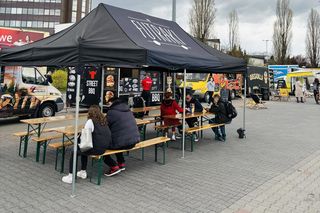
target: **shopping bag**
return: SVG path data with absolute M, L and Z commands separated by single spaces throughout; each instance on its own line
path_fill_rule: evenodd
M 82 129 L 81 134 L 81 139 L 80 137 L 81 141 L 80 142 L 79 147 L 82 153 L 83 152 L 84 152 L 89 150 L 93 148 L 92 135 L 92 130 L 90 129 L 84 129 L 86 128 Z

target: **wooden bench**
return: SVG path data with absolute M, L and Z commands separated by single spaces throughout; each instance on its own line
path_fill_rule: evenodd
M 59 171 L 58 170 L 58 166 L 59 154 L 61 154 L 61 165 L 60 172 L 61 174 L 64 170 L 65 152 L 65 148 L 68 147 L 73 146 L 73 142 L 69 141 L 65 141 L 67 142 L 59 142 L 49 143 L 48 146 L 53 149 L 56 150 L 55 166 L 55 170 Z
M 210 123 L 212 124 L 207 124 L 200 126 L 198 126 L 186 129 L 186 138 L 190 138 L 190 143 L 191 143 L 190 147 L 192 148 L 190 148 L 191 150 L 189 151 L 193 152 L 194 147 L 195 135 L 194 133 L 205 130 L 214 128 L 225 125 L 226 124 L 220 124 Z
M 19 143 L 19 153 L 18 151 L 19 156 L 24 157 L 28 156 L 27 155 L 28 145 L 29 139 L 33 136 L 37 135 L 37 133 L 36 131 L 32 131 L 28 133 L 27 131 L 23 131 L 21 132 L 17 132 L 12 134 L 20 138 Z M 61 135 L 58 137 L 59 136 L 55 136 L 55 138 L 48 138 L 41 136 L 37 138 L 33 138 L 31 139 L 35 142 L 37 142 L 37 152 L 38 150 L 37 154 L 40 154 L 40 148 L 39 146 L 46 146 L 48 141 L 55 139 L 61 137 Z M 54 132 L 60 129 L 67 128 L 65 127 L 55 127 L 53 128 L 47 128 L 42 130 L 41 133 L 41 134 L 45 133 L 49 133 Z M 39 159 L 39 155 L 36 155 L 36 160 L 38 163 Z M 22 143 L 23 145 L 23 156 L 21 152 L 22 150 Z M 44 143 L 46 140 L 46 145 L 44 145 Z M 38 162 L 37 160 L 38 158 Z
M 24 143 L 23 152 L 23 157 L 26 157 L 27 155 L 28 142 L 31 136 L 35 135 L 38 133 L 34 130 L 30 132 L 25 131 L 13 133 L 13 135 L 19 137 L 19 156 L 21 156 L 22 158 L 21 152 L 22 148 L 22 144 Z M 49 128 L 41 131 L 41 133 L 43 133 L 54 132 L 56 128 Z M 26 138 L 27 137 L 29 138 Z
M 48 143 L 52 140 L 61 138 L 63 136 L 60 134 L 56 134 L 52 135 L 48 135 L 39 137 L 32 138 L 32 141 L 37 143 L 36 150 L 36 162 L 39 162 L 40 155 L 41 149 L 42 146 L 43 148 L 43 153 L 42 160 L 42 164 L 45 164 L 46 155 L 46 151 Z
M 119 153 L 123 153 L 127 152 L 146 148 L 151 146 L 155 146 L 155 162 L 159 161 L 158 160 L 157 158 L 158 156 L 157 152 L 158 148 L 158 145 L 162 144 L 161 149 L 162 147 L 163 153 L 163 160 L 162 164 L 165 164 L 165 152 L 166 148 L 165 143 L 169 141 L 170 139 L 166 137 L 159 137 L 151 139 L 140 142 L 133 147 L 132 149 L 126 150 L 106 150 L 105 154 L 97 155 L 91 155 L 92 161 L 92 168 L 90 178 L 90 182 L 92 182 L 93 177 L 93 173 L 95 164 L 97 164 L 97 185 L 101 185 L 101 178 L 103 174 L 102 168 L 103 164 L 103 157 L 106 156 Z M 144 155 L 144 152 L 142 152 L 142 155 Z

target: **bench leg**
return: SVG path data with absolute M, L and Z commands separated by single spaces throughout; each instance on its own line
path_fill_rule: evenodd
M 56 153 L 55 165 L 55 169 L 57 172 L 58 161 L 59 155 L 59 151 L 57 148 Z
M 155 148 L 155 162 L 157 162 L 157 153 L 158 145 L 156 143 Z
M 47 146 L 47 142 L 43 143 L 43 153 L 42 164 L 45 164 L 46 156 Z
M 141 160 L 144 161 L 144 148 L 142 148 L 141 151 Z
M 40 154 L 41 143 L 39 142 L 37 142 L 36 149 L 36 162 L 39 162 Z
M 60 173 L 63 173 L 64 172 L 64 168 L 65 154 L 65 147 L 62 147 L 62 151 L 61 162 L 61 168 Z
M 19 156 L 22 157 L 21 152 L 22 146 L 23 140 L 24 142 L 24 137 L 20 137 L 19 148 Z
M 93 182 L 94 176 L 93 178 L 94 174 L 95 166 L 97 163 L 97 182 L 95 182 L 96 185 L 100 185 L 101 183 L 101 181 L 103 173 L 103 157 L 102 157 L 97 160 L 96 159 L 92 159 L 92 161 L 91 166 L 92 166 L 90 178 L 90 182 Z
M 164 142 L 162 146 L 163 152 L 163 163 L 161 164 L 165 165 L 166 159 L 166 145 Z
M 191 139 L 191 152 L 193 152 L 194 145 L 195 135 L 196 134 L 192 134 Z
M 29 123 L 27 129 L 28 134 L 25 136 L 24 137 L 24 146 L 23 157 L 26 158 L 27 156 L 28 143 L 29 137 L 30 127 Z
M 97 172 L 98 177 L 96 178 L 98 178 L 97 181 L 97 185 L 100 185 L 101 184 L 102 172 L 102 168 L 103 158 L 99 158 L 98 163 L 98 174 Z

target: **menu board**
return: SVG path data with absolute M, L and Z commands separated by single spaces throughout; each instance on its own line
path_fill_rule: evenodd
M 118 83 L 117 78 L 118 80 L 118 74 L 116 69 L 114 68 L 112 68 L 104 67 L 104 104 L 106 104 L 109 99 L 113 97 L 117 94 Z
M 66 101 L 68 106 L 69 105 L 74 104 L 76 101 L 76 86 L 77 78 L 76 71 L 74 67 L 69 67 L 68 70 L 68 79 L 66 95 L 67 96 Z
M 81 82 L 82 88 L 80 104 L 86 105 L 99 104 L 100 100 L 101 92 L 101 70 L 99 67 L 91 66 L 89 67 L 85 67 L 82 75 L 81 76 Z
M 139 69 L 121 69 L 120 73 L 120 87 L 119 89 L 120 93 L 127 93 L 125 94 L 132 93 L 138 93 L 140 90 L 140 82 Z
M 80 91 L 80 104 L 89 106 L 95 104 L 99 104 L 100 100 L 101 82 L 101 71 L 99 67 L 92 66 L 85 67 L 80 71 L 81 75 L 81 79 L 80 81 L 81 86 Z M 67 101 L 68 105 L 73 104 L 76 102 L 76 89 L 77 75 L 76 71 L 74 67 L 70 67 L 72 68 L 69 68 L 68 76 L 67 95 Z

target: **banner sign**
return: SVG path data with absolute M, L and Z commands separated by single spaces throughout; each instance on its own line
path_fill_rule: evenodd
M 0 49 L 5 48 L 10 48 L 12 47 L 25 45 L 44 38 L 49 34 L 45 32 L 28 31 L 19 29 L 1 28 L 0 29 Z

